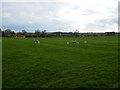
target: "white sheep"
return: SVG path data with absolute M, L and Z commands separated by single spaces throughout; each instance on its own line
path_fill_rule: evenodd
M 34 43 L 40 43 L 40 41 L 38 40 L 34 40 Z

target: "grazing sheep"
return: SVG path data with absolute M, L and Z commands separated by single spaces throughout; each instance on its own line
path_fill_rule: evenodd
M 40 41 L 38 40 L 34 40 L 34 43 L 40 43 Z
M 79 42 L 75 40 L 73 42 L 73 39 L 71 43 L 74 43 L 79 44 Z
M 74 43 L 74 44 L 78 44 L 80 43 L 75 40 L 75 41 L 72 40 L 71 42 L 67 42 L 67 44 Z
M 76 39 L 75 41 L 70 42 L 72 43 L 77 43 Z

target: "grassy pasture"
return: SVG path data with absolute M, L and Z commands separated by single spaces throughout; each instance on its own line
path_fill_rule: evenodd
M 3 49 L 2 53 L 3 81 L 3 88 L 67 88 L 65 87 L 72 88 L 101 88 L 99 87 L 106 88 L 113 88 L 117 87 L 117 73 L 118 44 L 118 40 L 117 36 L 95 36 L 97 37 L 90 36 L 92 37 L 87 37 L 69 38 L 71 37 L 63 38 L 47 38 L 43 39 L 41 38 L 37 38 L 42 43 L 38 44 L 34 44 L 33 42 L 34 38 L 3 38 L 2 41 L 2 49 Z M 67 45 L 66 41 L 70 41 L 72 40 L 76 40 L 80 42 L 80 44 L 71 44 Z M 84 41 L 88 41 L 85 44 Z

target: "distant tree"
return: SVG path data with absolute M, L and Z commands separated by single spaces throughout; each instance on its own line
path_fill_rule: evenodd
M 11 31 L 11 34 L 15 34 L 15 32 L 13 31 Z
M 75 36 L 79 36 L 79 31 L 77 30 L 75 30 L 74 34 Z
M 9 37 L 10 36 L 12 32 L 11 29 L 7 29 L 3 32 L 5 37 Z
M 26 37 L 34 37 L 34 33 L 28 33 L 27 32 Z
M 46 37 L 46 30 L 43 30 L 41 34 L 42 37 Z
M 2 31 L 0 27 L 0 38 L 2 35 Z
M 115 35 L 115 34 L 114 30 L 113 32 L 105 32 L 107 36 L 108 35 Z
M 2 31 L 2 37 L 5 37 L 5 33 L 4 35 L 5 31 Z
M 40 32 L 41 33 L 39 29 L 37 30 L 35 30 L 35 34 L 37 37 L 40 36 Z
M 73 36 L 73 32 L 71 32 L 67 33 L 71 36 Z
M 69 34 L 74 34 L 71 32 L 69 32 Z
M 54 32 L 53 34 L 58 37 L 62 35 L 62 32 Z
M 26 30 L 22 30 L 22 34 L 25 35 L 27 34 L 27 31 Z
M 79 33 L 79 31 L 77 30 L 75 30 L 74 33 Z
M 18 32 L 16 33 L 22 35 L 24 33 L 20 32 Z

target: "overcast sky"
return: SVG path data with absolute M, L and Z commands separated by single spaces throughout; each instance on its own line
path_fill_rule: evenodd
M 48 32 L 52 31 L 56 31 L 73 32 L 76 30 L 78 30 L 81 32 L 97 32 L 118 31 L 118 25 L 117 27 L 118 19 L 118 4 L 119 0 L 2 0 L 2 16 L 0 14 L 0 18 L 2 17 L 2 28 L 5 29 L 9 28 L 17 32 L 22 30 L 24 29 L 28 31 L 29 32 L 33 32 L 38 29 L 42 31 L 43 30 L 47 30 Z

